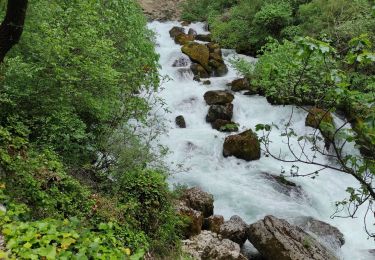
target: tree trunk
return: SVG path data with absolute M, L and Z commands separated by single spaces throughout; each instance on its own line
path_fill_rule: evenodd
M 0 27 L 0 64 L 4 58 L 7 53 L 14 45 L 18 43 L 22 33 L 24 25 L 28 0 L 8 0 L 7 6 L 7 10 L 6 15 Z

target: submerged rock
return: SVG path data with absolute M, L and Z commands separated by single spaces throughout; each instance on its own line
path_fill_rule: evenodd
M 234 99 L 234 95 L 226 91 L 220 90 L 216 90 L 214 91 L 209 91 L 204 94 L 204 98 L 207 104 L 210 105 L 226 105 L 224 104 L 231 103 Z
M 331 247 L 332 249 L 337 250 L 345 244 L 344 236 L 339 229 L 325 222 L 310 217 L 304 216 L 295 218 L 294 224 L 300 227 L 305 231 L 309 233 L 313 233 L 315 235 L 320 239 L 327 245 Z
M 256 134 L 251 130 L 251 129 L 237 135 L 233 135 L 226 137 L 224 142 L 223 149 L 223 153 L 224 157 L 234 156 L 240 159 L 243 159 L 247 161 L 256 160 L 260 158 L 261 151 L 260 150 L 260 143 Z
M 202 212 L 205 218 L 209 217 L 209 216 L 213 215 L 214 205 L 214 200 L 213 195 L 206 192 L 197 187 L 193 187 L 193 188 L 186 189 L 181 197 L 181 200 L 189 207 L 190 207 L 195 210 Z
M 254 246 L 266 259 L 289 260 L 300 260 L 304 259 L 315 260 L 337 260 L 338 258 L 333 255 L 329 250 L 322 245 L 314 238 L 298 227 L 290 225 L 287 221 L 271 216 L 266 216 L 264 219 L 250 225 L 248 229 L 248 239 Z
M 186 57 L 181 57 L 177 59 L 173 62 L 172 67 L 186 67 L 190 64 L 190 60 Z
M 262 173 L 263 177 L 268 180 L 272 182 L 274 188 L 281 193 L 282 193 L 288 196 L 296 195 L 299 197 L 304 197 L 305 193 L 303 192 L 302 187 L 293 182 L 288 180 L 284 177 L 279 175 L 275 175 L 267 173 Z
M 181 128 L 186 128 L 186 123 L 184 117 L 181 115 L 180 115 L 176 117 L 175 121 L 177 126 Z
M 240 217 L 236 215 L 231 217 L 229 221 L 225 221 L 223 225 L 220 226 L 220 230 L 219 232 L 222 237 L 225 238 L 229 239 L 241 245 L 243 245 L 247 239 L 247 231 L 248 225 L 243 221 L 241 217 Z
M 209 124 L 210 123 L 214 122 L 219 119 L 230 121 L 232 119 L 233 113 L 233 104 L 229 103 L 225 105 L 213 105 L 209 107 L 208 113 L 206 117 L 206 120 Z
M 182 251 L 190 256 L 194 259 L 199 260 L 243 260 L 247 259 L 240 253 L 240 246 L 232 241 L 227 239 L 222 239 L 218 234 L 208 231 L 202 231 L 202 233 L 197 236 L 191 238 L 191 239 L 182 241 Z
M 201 83 L 204 85 L 210 85 L 211 83 L 211 81 L 210 80 L 206 80 Z

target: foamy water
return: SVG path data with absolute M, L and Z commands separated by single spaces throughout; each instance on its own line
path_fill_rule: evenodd
M 212 84 L 207 86 L 192 80 L 194 76 L 186 69 L 172 67 L 173 62 L 180 57 L 186 56 L 181 52 L 181 46 L 175 44 L 168 32 L 174 26 L 181 26 L 176 22 L 152 22 L 148 26 L 156 32 L 157 51 L 160 55 L 161 74 L 169 76 L 171 80 L 163 85 L 163 89 L 158 95 L 166 101 L 167 108 L 172 112 L 159 114 L 165 121 L 169 132 L 162 136 L 159 142 L 169 148 L 171 152 L 165 159 L 167 164 L 172 168 L 181 163 L 186 171 L 173 174 L 169 180 L 170 184 L 182 184 L 190 186 L 198 186 L 215 196 L 215 214 L 221 214 L 227 219 L 236 214 L 240 216 L 248 223 L 252 223 L 270 214 L 281 218 L 290 219 L 300 216 L 311 216 L 337 227 L 345 236 L 346 243 L 337 253 L 341 259 L 372 259 L 363 252 L 374 247 L 374 241 L 367 238 L 363 225 L 364 212 L 360 211 L 357 219 L 329 218 L 335 210 L 335 202 L 344 199 L 347 195 L 345 191 L 347 186 L 358 187 L 357 183 L 351 176 L 328 170 L 320 174 L 318 178 L 294 178 L 290 180 L 301 186 L 307 196 L 288 196 L 276 190 L 270 181 L 264 178 L 263 172 L 279 175 L 283 167 L 287 172 L 292 166 L 263 155 L 260 160 L 248 162 L 232 157 L 224 158 L 222 154 L 223 141 L 228 134 L 215 131 L 205 120 L 209 106 L 205 102 L 203 98 L 204 93 L 209 90 L 225 90 L 229 88 L 225 85 L 240 76 L 229 65 L 228 60 L 236 55 L 234 51 L 224 51 L 226 61 L 229 68 L 228 74 L 224 77 L 210 78 Z M 268 103 L 265 98 L 258 96 L 246 96 L 240 93 L 233 93 L 235 97 L 233 121 L 240 124 L 240 132 L 250 128 L 254 130 L 256 125 L 260 123 L 273 123 L 282 127 L 288 120 L 293 106 L 273 106 Z M 293 127 L 298 134 L 312 133 L 313 129 L 305 126 L 306 112 L 300 109 L 294 108 Z M 271 148 L 276 154 L 280 152 L 286 159 L 291 155 L 278 131 L 273 131 L 271 135 L 272 144 Z M 187 125 L 187 129 L 181 129 L 176 126 L 174 120 L 177 115 L 183 115 Z M 318 169 L 307 165 L 298 165 L 301 173 L 308 173 Z M 193 28 L 199 33 L 205 33 L 203 24 L 197 23 L 184 28 Z M 327 162 L 327 158 L 318 155 L 317 161 Z M 341 121 L 336 118 L 337 124 Z M 254 59 L 247 57 L 249 61 Z M 310 150 L 306 152 L 311 154 Z

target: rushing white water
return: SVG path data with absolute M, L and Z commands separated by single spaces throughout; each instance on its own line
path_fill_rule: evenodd
M 168 147 L 171 152 L 166 158 L 167 163 L 172 167 L 182 163 L 186 171 L 173 174 L 170 178 L 170 184 L 184 184 L 190 186 L 199 186 L 215 196 L 215 214 L 221 214 L 227 219 L 234 214 L 239 215 L 248 223 L 252 223 L 270 214 L 290 220 L 298 216 L 311 216 L 336 226 L 345 236 L 346 243 L 337 254 L 343 259 L 371 259 L 364 251 L 374 247 L 373 240 L 367 239 L 363 225 L 363 211 L 359 212 L 358 219 L 330 218 L 335 209 L 334 203 L 347 197 L 345 190 L 348 186 L 357 187 L 356 181 L 350 176 L 327 170 L 316 179 L 306 178 L 296 178 L 291 181 L 300 185 L 306 194 L 306 197 L 290 196 L 286 195 L 276 190 L 270 181 L 264 178 L 263 172 L 279 175 L 283 166 L 287 171 L 291 166 L 268 157 L 262 156 L 261 160 L 248 162 L 231 157 L 225 159 L 222 154 L 223 139 L 229 134 L 217 132 L 204 120 L 209 108 L 202 97 L 207 90 L 224 90 L 229 88 L 225 85 L 239 76 L 234 69 L 229 66 L 229 72 L 225 77 L 211 78 L 212 84 L 207 86 L 192 80 L 193 76 L 189 70 L 172 67 L 173 62 L 180 57 L 187 57 L 181 53 L 181 46 L 175 44 L 168 32 L 174 26 L 181 26 L 176 22 L 152 22 L 148 26 L 156 32 L 157 51 L 160 55 L 161 74 L 169 76 L 171 80 L 163 85 L 163 89 L 158 95 L 164 99 L 168 108 L 171 112 L 160 115 L 166 120 L 169 132 L 160 138 L 160 143 Z M 281 126 L 289 119 L 292 106 L 273 106 L 268 103 L 265 98 L 258 96 L 246 96 L 240 93 L 235 93 L 233 121 L 240 123 L 240 131 L 251 128 L 255 130 L 255 125 L 261 123 L 274 123 Z M 293 127 L 298 134 L 305 134 L 314 130 L 304 126 L 306 112 L 295 108 L 293 120 Z M 290 154 L 278 131 L 274 131 L 271 136 L 273 151 L 277 152 L 281 149 L 283 155 L 287 158 Z M 177 115 L 183 115 L 187 125 L 186 129 L 177 128 L 174 121 Z M 199 33 L 204 33 L 203 24 L 197 23 L 184 28 L 193 28 Z M 301 172 L 311 172 L 317 169 L 306 165 L 299 165 Z M 226 51 L 225 61 L 236 55 L 233 51 Z M 328 161 L 323 156 L 317 160 Z

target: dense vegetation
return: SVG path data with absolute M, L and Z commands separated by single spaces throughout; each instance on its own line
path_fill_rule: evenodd
M 232 61 L 238 70 L 251 82 L 251 87 L 260 94 L 266 96 L 269 102 L 280 105 L 295 104 L 306 110 L 311 106 L 321 108 L 328 112 L 337 112 L 343 116 L 345 123 L 340 126 L 319 126 L 320 130 L 332 149 L 328 151 L 319 149 L 319 135 L 298 137 L 302 151 L 295 152 L 303 154 L 304 142 L 312 143 L 314 151 L 328 156 L 338 164 L 336 170 L 350 174 L 360 183 L 361 189 L 348 188 L 349 197 L 345 200 L 337 203 L 338 210 L 349 209 L 349 215 L 354 216 L 359 206 L 366 205 L 369 212 L 374 211 L 375 189 L 372 182 L 375 172 L 375 2 L 367 0 L 286 0 L 282 1 L 266 0 L 237 0 L 204 1 L 188 0 L 184 8 L 184 18 L 188 20 L 203 20 L 207 21 L 214 40 L 228 48 L 233 48 L 244 53 L 255 55 L 259 58 L 257 64 L 250 64 L 242 60 Z M 260 124 L 257 129 L 265 131 L 262 139 L 266 149 L 272 141 L 267 138 L 273 126 Z M 333 165 L 320 165 L 314 158 L 302 158 L 297 156 L 291 162 L 299 162 L 321 166 L 323 170 Z M 361 152 L 361 156 L 349 153 L 344 149 L 347 143 L 355 143 Z M 296 135 L 288 121 L 282 136 L 290 137 Z M 315 177 L 320 171 L 303 175 Z M 354 131 L 346 130 L 349 124 Z
M 172 196 L 166 183 L 166 175 L 155 154 L 150 150 L 146 136 L 154 136 L 139 129 L 146 124 L 150 107 L 149 92 L 157 89 L 159 84 L 158 57 L 154 50 L 151 32 L 146 29 L 146 22 L 137 3 L 132 0 L 110 1 L 59 1 L 36 0 L 29 4 L 22 38 L 0 65 L 0 202 L 7 211 L 0 210 L 0 226 L 6 242 L 6 248 L 0 251 L 0 258 L 51 259 L 128 259 L 139 259 L 146 251 L 156 255 L 165 255 L 178 248 L 179 226 L 180 220 L 175 216 L 172 204 Z M 0 15 L 4 15 L 7 1 L 0 1 Z

